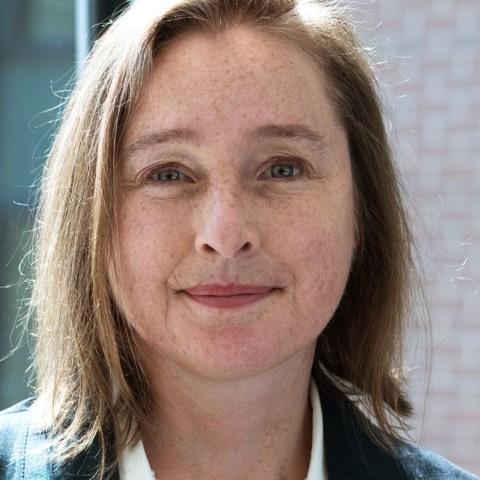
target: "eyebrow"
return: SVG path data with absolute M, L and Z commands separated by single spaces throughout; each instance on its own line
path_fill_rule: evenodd
M 271 138 L 282 139 L 289 139 L 297 141 L 305 141 L 318 148 L 323 148 L 325 144 L 325 138 L 321 135 L 305 125 L 299 124 L 266 124 L 256 128 L 247 135 L 250 140 L 259 140 Z M 127 156 L 139 151 L 161 144 L 174 143 L 182 143 L 199 144 L 201 140 L 201 135 L 195 130 L 188 128 L 175 128 L 155 132 L 142 136 L 137 140 L 125 147 L 124 152 Z

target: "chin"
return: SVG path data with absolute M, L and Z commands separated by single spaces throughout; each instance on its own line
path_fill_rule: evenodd
M 217 343 L 206 348 L 204 346 L 193 354 L 185 366 L 189 371 L 201 377 L 213 380 L 239 380 L 254 377 L 273 370 L 277 368 L 282 371 L 282 366 L 286 366 L 292 363 L 303 363 L 312 359 L 316 341 L 305 346 L 295 348 L 292 343 L 282 342 L 239 342 L 237 336 L 234 341 L 230 338 L 228 342 L 224 337 L 223 342 Z M 285 345 L 289 345 L 290 349 L 285 349 Z

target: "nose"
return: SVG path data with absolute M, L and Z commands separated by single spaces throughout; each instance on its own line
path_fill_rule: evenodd
M 198 216 L 197 230 L 195 240 L 195 248 L 198 253 L 204 256 L 220 255 L 225 258 L 231 258 L 253 254 L 259 248 L 260 240 L 259 233 L 255 227 L 256 223 L 254 220 L 255 212 L 253 208 L 249 208 L 246 201 L 238 191 L 231 191 L 224 186 L 221 190 L 210 194 L 209 199 L 203 203 Z

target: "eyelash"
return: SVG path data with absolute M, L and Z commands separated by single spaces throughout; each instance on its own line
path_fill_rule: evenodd
M 276 181 L 280 180 L 287 181 L 291 181 L 297 178 L 305 176 L 306 169 L 303 163 L 300 159 L 293 157 L 275 157 L 275 161 L 268 166 L 267 170 L 279 165 L 286 166 L 292 166 L 298 170 L 298 173 L 292 177 L 273 177 L 262 174 L 260 178 L 270 178 Z M 173 163 L 161 166 L 154 169 L 147 174 L 147 180 L 153 183 L 175 183 L 180 180 L 169 181 L 161 180 L 157 180 L 153 178 L 156 174 L 160 174 L 166 172 L 178 172 L 180 175 L 187 176 L 179 170 L 178 165 Z

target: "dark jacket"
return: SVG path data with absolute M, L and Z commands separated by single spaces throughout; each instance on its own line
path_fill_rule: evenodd
M 397 453 L 395 457 L 388 454 L 371 441 L 363 431 L 353 412 L 354 406 L 349 402 L 332 402 L 321 395 L 324 429 L 324 445 L 327 462 L 328 480 L 411 480 L 415 479 L 434 480 L 474 480 L 479 478 L 466 472 L 434 453 L 405 444 L 397 448 Z M 91 479 L 98 465 L 98 447 L 95 443 L 89 450 L 67 465 L 53 465 L 37 447 L 45 446 L 46 432 L 35 431 L 31 425 L 31 405 L 34 399 L 28 399 L 0 413 L 0 480 L 69 480 Z M 118 472 L 114 472 L 112 479 L 119 480 Z

